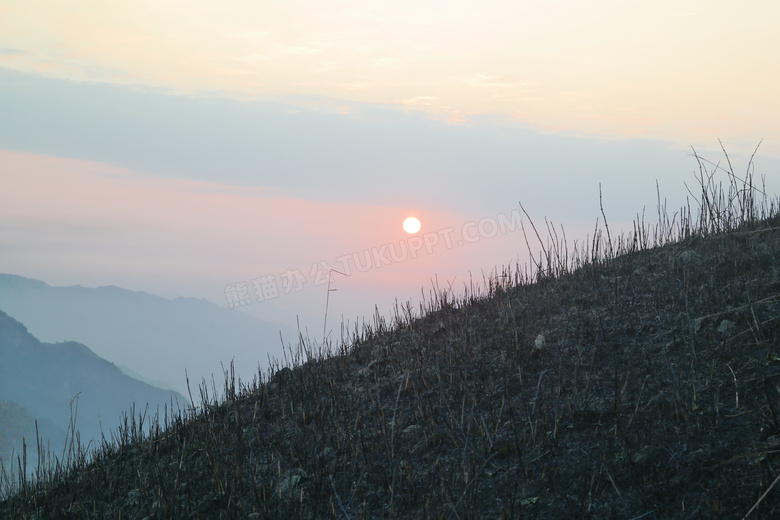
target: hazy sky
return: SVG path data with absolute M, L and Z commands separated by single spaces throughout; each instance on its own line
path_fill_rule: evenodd
M 755 168 L 775 190 L 780 159 L 780 74 L 779 3 L 763 1 L 548 1 L 347 2 L 343 1 L 69 1 L 3 0 L 0 11 L 0 270 L 60 285 L 115 285 L 160 294 L 204 297 L 225 306 L 245 288 L 251 301 L 243 310 L 289 321 L 297 312 L 321 327 L 327 293 L 318 271 L 331 268 L 350 272 L 334 276 L 329 311 L 331 323 L 390 308 L 393 300 L 415 298 L 433 277 L 458 289 L 500 265 L 527 260 L 526 244 L 516 226 L 520 201 L 542 226 L 545 216 L 564 225 L 571 240 L 592 231 L 599 211 L 599 182 L 603 185 L 605 211 L 618 229 L 646 207 L 654 216 L 656 180 L 673 208 L 683 201 L 697 166 L 690 149 L 720 161 L 719 137 L 740 172 L 762 138 Z M 401 229 L 404 217 L 419 217 L 424 227 L 414 238 Z

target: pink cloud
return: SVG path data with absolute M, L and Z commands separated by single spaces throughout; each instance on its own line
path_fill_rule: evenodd
M 271 189 L 241 187 L 183 179 L 160 178 L 101 163 L 0 150 L 4 189 L 0 193 L 0 218 L 5 224 L 0 232 L 3 254 L 0 271 L 39 278 L 52 284 L 118 285 L 155 292 L 221 298 L 225 285 L 299 269 L 319 299 L 325 288 L 312 286 L 311 267 L 322 261 L 334 269 L 351 271 L 349 278 L 333 279 L 341 292 L 335 302 L 344 302 L 343 312 L 357 312 L 350 303 L 372 299 L 379 304 L 416 297 L 437 273 L 443 286 L 458 276 L 457 287 L 462 288 L 467 270 L 481 261 L 486 270 L 508 259 L 507 238 L 516 243 L 517 237 L 498 236 L 472 244 L 446 244 L 459 238 L 460 227 L 473 216 L 428 211 L 423 208 L 385 207 L 306 200 L 281 196 Z M 401 229 L 403 219 L 412 214 L 421 219 L 424 228 L 413 238 Z M 273 302 L 283 306 L 306 305 L 291 295 L 288 301 Z

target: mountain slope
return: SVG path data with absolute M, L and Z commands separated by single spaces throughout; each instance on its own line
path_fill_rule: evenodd
M 0 310 L 0 399 L 9 403 L 9 410 L 14 410 L 21 422 L 13 424 L 26 433 L 26 441 L 32 452 L 35 445 L 35 436 L 30 437 L 30 418 L 40 418 L 46 427 L 44 433 L 55 428 L 57 438 L 50 438 L 55 454 L 61 454 L 64 438 L 73 417 L 83 443 L 88 444 L 90 440 L 100 442 L 102 434 L 110 438 L 111 431 L 120 427 L 122 415 L 128 413 L 133 402 L 139 412 L 145 410 L 148 403 L 150 413 L 154 414 L 159 409 L 162 416 L 166 405 L 170 414 L 171 402 L 184 408 L 186 399 L 178 393 L 156 388 L 125 375 L 113 364 L 101 358 L 84 345 L 74 342 L 50 344 L 40 342 L 27 331 L 26 327 Z M 9 441 L 18 447 L 22 439 L 16 438 Z M 1 453 L 4 458 L 9 454 Z
M 404 308 L 391 326 L 381 320 L 331 356 L 319 356 L 279 372 L 255 388 L 240 388 L 228 377 L 223 401 L 205 403 L 197 416 L 180 416 L 166 431 L 104 447 L 91 464 L 75 464 L 66 480 L 52 480 L 0 504 L 0 512 L 19 519 L 32 510 L 26 503 L 36 496 L 36 511 L 45 516 L 77 514 L 85 518 L 122 517 L 393 518 L 711 518 L 775 518 L 780 512 L 780 494 L 770 491 L 780 477 L 780 221 L 777 217 L 714 236 L 685 233 L 682 240 L 654 249 L 635 248 L 620 257 L 597 258 L 570 272 L 553 262 L 532 280 L 515 274 L 514 283 L 495 284 L 486 298 L 469 295 L 457 300 L 442 292 L 419 319 Z
M 47 419 L 37 416 L 15 402 L 0 400 L 0 466 L 8 469 L 17 467 L 19 459 L 23 457 L 26 443 L 28 466 L 30 473 L 38 467 L 38 452 L 36 442 L 43 439 L 43 445 L 59 456 L 66 442 L 66 429 L 59 427 Z
M 294 332 L 282 326 L 269 324 L 235 310 L 225 309 L 207 301 L 191 298 L 166 299 L 143 292 L 130 291 L 113 286 L 94 288 L 74 287 L 52 287 L 43 282 L 7 274 L 0 274 L 0 307 L 24 323 L 34 335 L 44 341 L 72 340 L 88 345 L 100 356 L 141 375 L 146 380 L 162 381 L 182 394 L 187 394 L 185 369 L 194 387 L 203 379 L 210 380 L 213 373 L 221 377 L 222 365 L 228 366 L 233 359 L 239 375 L 247 381 L 256 376 L 258 365 L 265 366 L 269 357 L 281 358 L 280 330 L 288 338 L 295 337 Z

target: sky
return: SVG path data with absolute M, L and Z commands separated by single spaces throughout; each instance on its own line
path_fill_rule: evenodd
M 317 331 L 378 312 L 390 314 L 395 301 L 418 300 L 434 287 L 460 292 L 511 265 L 527 263 L 529 254 L 520 226 L 520 203 L 541 228 L 547 219 L 564 227 L 568 239 L 583 241 L 601 215 L 600 196 L 612 230 L 628 230 L 638 213 L 656 214 L 657 185 L 673 212 L 683 202 L 699 168 L 691 150 L 713 161 L 724 161 L 721 142 L 738 174 L 745 171 L 753 150 L 756 176 L 765 175 L 769 193 L 777 193 L 780 146 L 778 3 L 762 1 L 468 1 L 390 2 L 212 1 L 3 0 L 0 4 L 0 271 L 39 279 L 53 285 L 117 286 L 161 295 L 199 297 L 274 321 L 303 324 Z M 408 215 L 420 218 L 422 231 L 410 236 L 400 227 Z

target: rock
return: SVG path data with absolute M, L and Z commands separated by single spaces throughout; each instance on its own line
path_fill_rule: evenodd
M 704 318 L 695 318 L 693 322 L 694 332 L 699 332 L 703 323 Z
M 687 250 L 682 252 L 679 256 L 680 260 L 685 264 L 691 264 L 699 259 L 699 254 L 692 250 Z
M 282 496 L 286 494 L 293 488 L 298 484 L 301 479 L 300 475 L 289 475 L 291 476 L 282 479 L 279 483 L 279 492 Z
M 137 489 L 130 490 L 127 495 L 126 499 L 126 503 L 131 507 L 137 507 L 140 501 L 140 490 L 136 488 Z
M 736 328 L 736 324 L 732 321 L 725 318 L 720 324 L 716 331 L 719 333 L 725 335 L 731 334 Z
M 376 363 L 372 360 L 366 367 L 361 367 L 363 368 L 358 369 L 357 373 L 358 377 L 363 378 L 368 378 L 372 376 L 373 374 L 371 367 Z
M 422 429 L 422 427 L 416 424 L 412 424 L 414 425 L 407 426 L 402 432 L 402 434 L 407 435 L 419 435 L 419 434 Z
M 651 451 L 648 447 L 644 447 L 644 448 L 631 454 L 631 459 L 633 463 L 641 465 L 646 463 Z
M 301 478 L 306 478 L 308 476 L 304 470 L 298 468 L 288 471 L 280 480 L 278 486 L 280 496 L 283 496 L 291 491 L 300 482 Z

